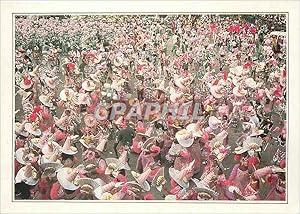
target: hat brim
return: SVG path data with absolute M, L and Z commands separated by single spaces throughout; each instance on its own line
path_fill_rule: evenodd
M 169 174 L 172 179 L 183 188 L 187 189 L 189 187 L 189 183 L 185 183 L 183 180 L 179 179 L 178 174 L 181 173 L 177 170 L 173 168 L 169 168 Z
M 63 168 L 58 171 L 57 176 L 58 181 L 63 188 L 67 190 L 75 190 L 79 188 L 80 187 L 79 185 L 75 185 L 74 183 L 69 181 L 66 179 L 67 175 L 69 175 L 68 171 L 72 171 L 72 169 L 67 167 L 65 168 Z
M 31 139 L 31 141 L 32 145 L 40 149 L 42 149 L 43 148 L 45 144 L 41 144 L 40 141 L 40 139 L 38 138 L 35 138 Z M 35 140 L 36 139 L 38 140 Z
M 21 126 L 21 123 L 16 123 L 15 130 L 15 132 L 19 135 L 23 136 L 24 137 L 28 137 L 29 133 L 24 129 L 22 132 L 19 127 Z
M 210 87 L 212 88 L 210 90 L 211 94 L 215 97 L 213 98 L 217 98 L 218 99 L 223 97 L 225 95 L 223 93 L 219 93 L 217 92 L 218 86 L 214 86 L 216 85 Z
M 61 100 L 66 101 L 68 101 L 66 93 L 66 89 L 64 89 L 60 92 L 60 96 L 59 94 Z M 69 95 L 71 98 L 74 94 L 74 91 L 72 89 L 68 89 L 69 93 Z
M 137 179 L 137 177 L 135 177 L 133 171 L 131 171 L 131 173 L 133 177 L 136 181 L 141 187 L 143 190 L 147 192 L 150 191 L 150 190 L 151 189 L 149 184 L 146 179 L 143 183 L 140 183 Z
M 33 178 L 32 177 L 26 178 L 24 174 L 25 174 L 25 166 L 21 168 L 18 172 L 15 178 L 15 183 L 21 183 L 23 181 L 27 184 L 31 186 L 33 186 L 37 184 L 39 180 L 40 179 L 36 179 L 36 180 Z M 31 165 L 32 170 L 36 171 L 36 169 L 32 166 Z
M 245 89 L 239 90 L 238 86 L 237 88 L 236 86 L 233 90 L 233 94 L 236 96 L 241 97 L 245 96 L 247 93 L 247 91 Z
M 25 130 L 29 133 L 36 136 L 40 136 L 41 134 L 41 130 L 39 129 L 33 130 L 33 127 L 31 123 L 26 123 L 25 126 Z
M 56 142 L 52 142 L 53 147 L 52 152 L 49 148 L 49 145 L 45 144 L 42 148 L 42 150 L 41 150 L 44 155 L 48 155 L 53 154 L 54 148 L 59 147 L 61 146 L 57 143 Z
M 96 87 L 97 86 L 93 83 L 92 82 L 90 86 L 87 85 L 87 81 L 86 81 L 82 83 L 82 88 L 86 91 L 94 91 Z
M 62 153 L 70 155 L 74 155 L 78 153 L 78 149 L 76 147 L 72 146 L 71 147 L 69 150 L 66 150 L 62 147 L 60 150 Z M 73 151 L 72 149 L 73 147 Z
M 23 81 L 18 85 L 21 87 L 21 88 L 26 90 L 32 87 L 33 83 L 31 81 L 31 84 L 27 85 L 25 85 Z
M 178 143 L 184 147 L 190 147 L 194 142 L 194 138 L 192 137 L 185 139 L 187 138 L 183 138 L 179 135 L 181 135 L 179 130 L 175 135 L 176 139 L 177 139 Z
M 41 95 L 40 97 L 39 95 L 39 99 L 42 104 L 50 108 L 51 108 L 55 105 L 52 104 L 54 103 L 48 102 L 44 99 L 46 99 L 46 96 L 45 95 Z
M 47 155 L 42 155 L 41 159 L 40 160 L 40 164 L 51 163 L 60 163 L 62 162 L 58 159 L 57 158 L 56 162 L 50 161 L 49 158 L 46 158 Z
M 16 150 L 15 155 L 17 161 L 21 164 L 25 165 L 31 161 L 26 161 L 22 158 L 24 153 L 24 148 L 18 148 L 20 149 Z
M 203 132 L 200 130 L 195 130 L 198 128 L 196 127 L 197 125 L 196 123 L 192 123 L 190 124 L 185 128 L 190 132 L 192 132 L 193 136 L 196 137 L 201 137 L 203 136 Z
M 60 118 L 54 117 L 55 125 L 59 128 L 64 131 L 66 131 L 67 128 L 57 123 L 59 119 Z
M 91 148 L 90 146 L 86 144 L 84 139 L 80 139 L 79 141 L 84 147 L 88 149 Z

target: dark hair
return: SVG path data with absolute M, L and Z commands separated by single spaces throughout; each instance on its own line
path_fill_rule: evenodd
M 30 199 L 30 191 L 32 188 L 32 186 L 28 185 L 24 182 L 23 181 L 19 183 L 16 183 L 15 186 L 15 193 L 16 199 Z
M 74 160 L 74 156 L 73 155 L 69 155 L 64 153 L 61 154 L 62 160 L 63 161 L 64 161 L 68 159 L 71 159 L 73 161 Z
M 77 190 L 70 190 L 64 189 L 64 192 L 69 195 L 75 192 Z

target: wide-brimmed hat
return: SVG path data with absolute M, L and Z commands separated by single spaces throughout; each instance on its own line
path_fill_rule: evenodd
M 164 167 L 161 167 L 154 177 L 152 181 L 152 185 L 156 187 L 158 191 L 160 191 L 161 193 L 163 185 L 167 184 L 166 183 L 166 180 L 164 174 Z
M 224 92 L 223 87 L 222 85 L 213 85 L 212 87 L 211 85 L 210 91 L 213 96 L 218 99 L 224 96 Z
M 39 99 L 41 103 L 47 107 L 51 108 L 53 107 L 53 103 L 51 101 L 52 97 L 53 99 L 53 94 L 51 93 L 47 95 L 43 95 L 39 96 Z
M 222 122 L 222 121 L 217 118 L 214 116 L 210 116 L 209 119 L 208 124 L 209 122 L 209 127 L 213 130 L 217 129 Z
M 136 181 L 143 189 L 143 190 L 148 191 L 150 190 L 150 186 L 147 180 L 147 179 L 149 176 L 151 172 L 151 170 L 152 169 L 148 168 L 141 174 L 133 171 L 131 171 L 131 173 L 133 177 Z
M 60 95 L 59 95 L 61 100 L 66 101 L 72 100 L 73 94 L 74 96 L 74 92 L 73 90 L 69 88 L 67 88 L 63 89 L 60 93 Z
M 194 138 L 192 134 L 192 133 L 185 129 L 183 129 L 181 130 L 177 132 L 176 132 L 175 136 L 179 144 L 183 146 L 184 147 L 189 147 L 193 144 L 194 140 Z
M 261 150 L 261 148 L 263 140 L 261 138 L 249 137 L 243 142 L 243 148 L 247 149 L 248 154 L 251 156 L 252 156 L 256 153 L 254 152 L 260 152 Z
M 94 142 L 93 138 L 89 135 L 86 135 L 82 136 L 79 140 L 79 142 L 86 148 L 91 148 L 91 144 Z
M 96 86 L 96 84 L 91 80 L 87 80 L 82 83 L 82 88 L 86 91 L 91 91 L 95 90 Z
M 68 136 L 66 139 L 64 144 L 62 148 L 60 149 L 61 151 L 62 152 L 69 155 L 73 155 L 77 153 L 78 151 L 78 149 L 76 147 L 72 146 L 72 140 L 73 140 L 77 137 L 79 136 Z
M 58 181 L 63 188 L 67 190 L 75 190 L 79 188 L 80 187 L 78 183 L 79 178 L 79 174 L 77 169 L 73 169 L 68 167 L 63 167 L 65 168 L 62 168 L 58 171 L 57 176 Z
M 242 97 L 246 95 L 247 94 L 247 90 L 246 90 L 240 85 L 236 86 L 233 90 L 233 94 L 239 97 Z
M 214 200 L 218 195 L 218 193 L 214 191 L 210 188 L 206 186 L 202 185 L 196 184 L 198 186 L 193 188 L 193 190 L 199 195 L 197 196 L 204 200 Z
M 194 159 L 190 164 L 181 170 L 179 171 L 174 168 L 169 168 L 169 174 L 172 179 L 183 188 L 185 189 L 189 187 L 189 182 L 186 177 L 187 174 L 192 171 L 192 167 L 195 161 Z
M 90 100 L 90 96 L 89 98 L 88 94 L 75 92 L 72 97 L 73 104 L 74 102 L 77 105 L 90 105 L 91 101 Z
M 142 144 L 141 149 L 144 150 L 150 151 L 152 146 L 156 144 L 157 137 L 152 137 L 150 138 L 149 138 Z
M 102 179 L 81 178 L 79 179 L 78 180 L 78 185 L 80 186 L 80 190 L 85 193 L 90 194 L 94 194 L 96 198 L 100 199 L 101 198 L 102 190 L 101 181 L 98 181 Z
M 57 143 L 53 141 L 50 141 L 46 143 L 45 144 L 42 148 L 42 150 L 41 150 L 44 155 L 48 155 L 52 154 L 55 150 L 55 148 L 60 148 L 60 145 Z
M 16 122 L 15 125 L 15 132 L 19 135 L 26 137 L 28 137 L 29 133 L 26 131 L 25 126 L 25 125 L 27 122 L 25 119 L 22 123 Z
M 15 156 L 17 161 L 21 164 L 25 165 L 29 163 L 30 163 L 33 158 L 38 156 L 38 153 L 33 150 L 32 150 L 28 148 L 27 148 L 22 147 L 17 150 L 16 149 Z
M 251 126 L 251 132 L 250 136 L 253 137 L 258 136 L 264 133 L 264 130 L 260 129 L 253 124 Z
M 194 137 L 202 137 L 203 135 L 202 127 L 200 122 L 196 122 L 198 123 L 192 123 L 188 125 L 187 124 L 186 130 L 190 132 L 191 132 Z
M 118 159 L 114 158 L 107 158 L 105 159 L 107 167 L 106 166 L 105 174 L 110 175 L 114 175 L 112 176 L 117 177 L 121 169 L 130 170 L 130 168 L 127 162 L 127 159 L 128 153 L 125 149 L 121 154 L 119 158 Z
M 68 115 L 62 115 L 61 118 L 58 119 L 57 117 L 54 117 L 55 125 L 59 128 L 64 131 L 67 130 L 68 123 L 69 117 Z
M 52 154 L 44 155 L 41 157 L 40 163 L 42 164 L 45 163 L 61 163 L 60 159 L 59 161 L 60 152 L 57 147 Z
M 55 89 L 56 85 L 56 84 L 55 80 L 59 77 L 55 76 L 53 77 L 45 77 L 45 82 L 48 87 L 52 89 Z
M 42 133 L 40 129 L 39 128 L 39 121 L 37 120 L 31 123 L 26 123 L 25 126 L 25 130 L 29 133 L 36 136 L 40 136 Z
M 35 138 L 33 138 L 29 141 L 33 144 L 32 145 L 40 149 L 43 148 L 47 140 L 45 140 L 45 137 L 41 136 L 43 137 Z
M 86 116 L 85 114 L 84 121 L 86 126 L 91 127 L 95 127 L 98 123 L 95 116 L 92 114 L 87 114 Z
M 179 154 L 183 147 L 179 144 L 176 144 L 174 143 L 170 146 L 172 147 L 168 150 L 168 154 L 173 155 L 171 156 L 175 156 L 179 155 Z
M 49 162 L 47 163 L 42 163 L 40 166 L 43 171 L 43 176 L 48 177 L 54 177 L 56 175 L 56 171 L 57 172 L 64 166 L 60 163 L 54 162 Z
M 33 83 L 33 81 L 27 76 L 25 76 L 25 78 L 24 76 L 22 80 L 19 84 L 19 85 L 22 89 L 26 90 L 32 87 Z
M 23 181 L 27 184 L 31 186 L 33 186 L 37 184 L 39 180 L 38 177 L 38 173 L 36 169 L 29 163 L 30 164 L 28 164 L 20 169 L 17 174 L 15 178 L 15 183 L 19 183 Z

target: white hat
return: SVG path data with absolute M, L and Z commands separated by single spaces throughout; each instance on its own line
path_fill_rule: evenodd
M 16 122 L 15 125 L 15 131 L 16 133 L 25 137 L 28 137 L 29 133 L 25 130 L 25 125 L 27 121 L 26 120 L 21 123 Z
M 87 80 L 82 83 L 82 88 L 86 91 L 91 91 L 95 90 L 96 86 L 94 82 L 90 80 Z
M 195 161 L 194 159 L 188 166 L 184 168 L 180 171 L 177 170 L 173 168 L 169 168 L 169 174 L 172 179 L 183 188 L 185 188 L 185 189 L 189 187 L 189 182 L 186 177 L 187 174 L 191 171 L 192 171 L 192 167 Z
M 163 185 L 166 183 L 166 180 L 164 176 L 164 167 L 161 167 L 159 171 L 157 172 L 152 181 L 152 185 L 156 187 L 158 191 L 160 191 L 161 193 Z
M 77 169 L 74 169 L 67 167 L 60 169 L 57 174 L 57 177 L 58 181 L 63 188 L 67 190 L 75 190 L 79 188 L 80 187 L 78 183 L 79 178 L 78 171 Z
M 71 100 L 74 94 L 74 91 L 72 89 L 66 88 L 64 89 L 60 92 L 60 99 L 64 101 L 68 101 Z
M 30 164 L 28 164 L 20 169 L 17 174 L 15 178 L 15 183 L 19 183 L 23 181 L 27 184 L 33 186 L 37 184 L 39 179 L 37 178 L 38 174 L 37 170 L 29 163 Z
M 57 172 L 64 166 L 60 163 L 54 162 L 49 162 L 47 163 L 42 163 L 40 166 L 43 171 L 43 176 L 55 177 L 54 176 L 56 175 L 56 171 Z
M 35 135 L 36 136 L 40 136 L 41 134 L 41 130 L 39 128 L 39 123 L 37 122 L 33 122 L 31 123 L 26 123 L 25 126 L 25 130 L 31 134 Z
M 52 89 L 56 89 L 54 88 L 56 87 L 55 80 L 59 77 L 55 76 L 51 78 L 50 77 L 46 77 L 45 80 L 45 82 L 48 87 Z
M 199 137 L 203 136 L 203 134 L 201 124 L 202 123 L 198 122 L 196 123 L 192 123 L 188 125 L 187 124 L 186 130 L 190 132 L 191 132 L 194 137 Z
M 49 141 L 50 142 L 48 142 L 45 144 L 44 145 L 42 148 L 42 153 L 45 155 L 51 155 L 55 150 L 55 148 L 60 148 L 60 145 L 58 143 Z
M 56 117 L 54 117 L 55 125 L 59 128 L 65 131 L 67 128 L 69 117 L 68 115 L 62 115 L 60 119 L 59 119 Z
M 209 123 L 209 127 L 214 130 L 218 128 L 218 127 L 222 122 L 214 116 L 210 116 L 209 118 L 209 122 L 207 123 Z
M 50 108 L 54 107 L 53 106 L 53 103 L 51 101 L 53 95 L 51 94 L 47 94 L 49 95 L 43 95 L 39 96 L 39 100 L 40 100 L 42 104 Z
M 182 145 L 184 147 L 189 147 L 193 144 L 194 140 L 194 138 L 192 134 L 192 133 L 185 129 L 183 129 L 181 130 L 177 132 L 176 132 L 175 136 L 180 145 Z
M 141 174 L 137 173 L 133 171 L 131 171 L 132 176 L 133 176 L 136 181 L 143 189 L 143 190 L 148 191 L 150 190 L 150 186 L 147 180 L 147 179 L 151 172 L 151 170 L 152 169 L 148 168 Z
M 73 155 L 77 153 L 78 151 L 78 149 L 76 147 L 72 146 L 72 144 L 71 140 L 75 139 L 77 136 L 74 137 L 68 136 L 66 139 L 64 144 L 62 148 L 60 149 L 61 151 L 62 152 L 69 155 Z
M 31 162 L 32 158 L 33 158 L 38 155 L 33 153 L 35 152 L 30 151 L 28 147 L 28 149 L 22 147 L 17 150 L 16 149 L 15 156 L 17 161 L 21 164 L 25 165 Z

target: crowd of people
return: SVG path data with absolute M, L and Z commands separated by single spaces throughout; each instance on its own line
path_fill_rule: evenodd
M 46 200 L 279 200 L 286 200 L 286 153 L 287 69 L 286 24 L 285 15 L 253 15 L 252 20 L 243 15 L 217 15 L 200 14 L 196 15 L 123 15 L 89 16 L 22 16 L 16 18 L 15 36 L 16 40 L 15 57 L 15 132 L 14 147 L 15 199 Z

